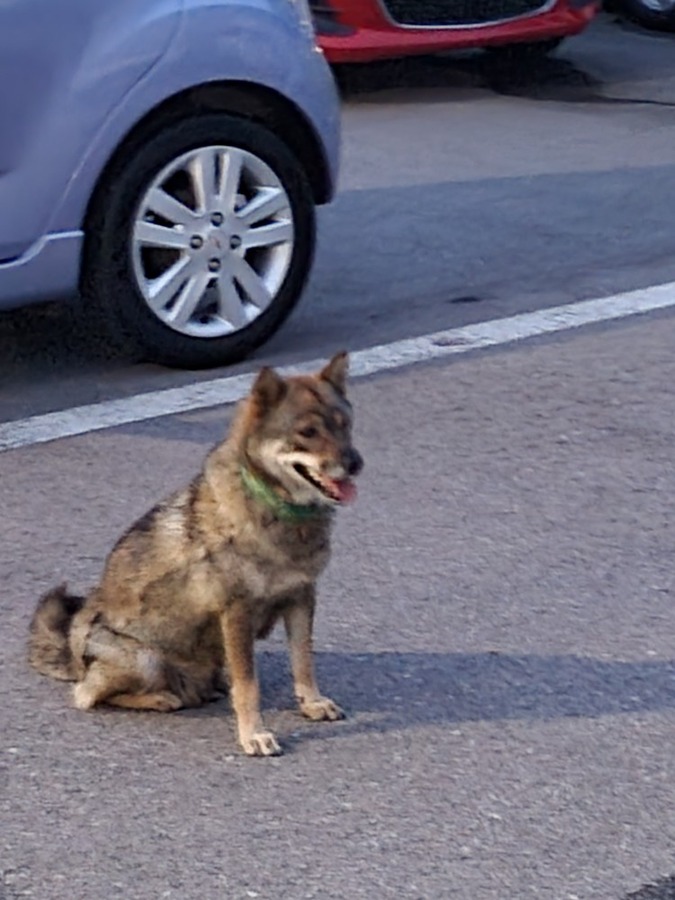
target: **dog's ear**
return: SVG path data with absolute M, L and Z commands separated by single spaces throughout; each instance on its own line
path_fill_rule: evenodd
M 277 405 L 283 398 L 287 391 L 287 383 L 274 369 L 267 367 L 263 367 L 260 371 L 252 387 L 251 395 L 260 414 L 263 414 Z
M 349 357 L 346 351 L 341 351 L 335 355 L 325 367 L 321 370 L 319 378 L 329 382 L 339 393 L 346 396 L 346 382 L 349 369 Z

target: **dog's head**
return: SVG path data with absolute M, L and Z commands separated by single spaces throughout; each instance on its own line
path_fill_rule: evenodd
M 264 477 L 292 504 L 338 506 L 355 498 L 356 490 L 353 479 L 363 468 L 362 458 L 351 442 L 352 410 L 346 395 L 346 380 L 348 369 L 347 353 L 339 353 L 316 375 L 284 378 L 270 368 L 261 369 L 248 399 L 246 422 L 241 444 L 246 463 L 251 469 Z

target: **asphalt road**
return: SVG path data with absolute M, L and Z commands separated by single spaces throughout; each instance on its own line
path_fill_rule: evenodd
M 344 164 L 338 201 L 321 212 L 319 253 L 314 275 L 299 309 L 280 334 L 237 372 L 266 361 L 285 362 L 331 353 L 336 346 L 360 347 L 521 311 L 675 280 L 675 258 L 672 252 L 672 190 L 675 160 L 675 38 L 618 26 L 603 16 L 588 33 L 567 43 L 543 66 L 526 72 L 489 68 L 482 54 L 370 66 L 344 77 Z M 211 375 L 179 374 L 110 357 L 100 338 L 79 327 L 70 309 L 49 307 L 0 315 L 0 421 L 192 381 Z
M 359 380 L 353 386 L 358 442 L 367 462 L 358 503 L 340 517 L 333 561 L 323 584 L 317 639 L 319 680 L 350 716 L 343 724 L 306 724 L 295 714 L 281 638 L 260 647 L 265 714 L 288 752 L 279 760 L 250 760 L 238 755 L 226 702 L 175 715 L 73 710 L 65 686 L 29 672 L 22 654 L 28 619 L 38 593 L 64 576 L 78 589 L 95 581 L 104 553 L 130 520 L 191 475 L 229 418 L 229 409 L 186 414 L 0 455 L 3 648 L 0 725 L 3 737 L 1 839 L 6 900 L 27 896 L 48 900 L 154 900 L 355 898 L 617 900 L 672 872 L 675 841 L 675 699 L 672 454 L 675 432 L 675 316 L 661 314 Z
M 295 715 L 283 642 L 277 635 L 260 648 L 264 712 L 287 751 L 282 759 L 249 760 L 237 753 L 227 702 L 175 715 L 72 710 L 66 686 L 31 673 L 23 659 L 26 628 L 37 595 L 63 577 L 78 589 L 95 582 L 105 553 L 131 520 L 192 475 L 229 420 L 229 408 L 188 413 L 0 454 L 0 558 L 3 643 L 0 664 L 0 900 L 240 900 L 394 900 L 672 900 L 675 890 L 675 655 L 673 455 L 675 436 L 675 314 L 666 311 L 358 380 L 352 387 L 359 446 L 366 460 L 358 504 L 340 515 L 332 564 L 323 582 L 317 639 L 319 680 L 350 715 L 345 722 L 312 725 Z M 339 342 L 354 347 L 674 279 L 672 196 L 675 176 L 675 40 L 614 27 L 605 19 L 567 49 L 537 83 L 487 73 L 476 60 L 428 61 L 351 73 L 346 88 L 346 142 L 343 195 L 323 215 L 323 243 L 310 293 L 288 327 L 245 370 L 264 360 L 286 362 L 329 354 Z M 44 309 L 6 316 L 0 325 L 0 419 L 194 380 L 112 358 L 69 325 L 68 312 Z M 426 138 L 411 150 L 411 134 Z

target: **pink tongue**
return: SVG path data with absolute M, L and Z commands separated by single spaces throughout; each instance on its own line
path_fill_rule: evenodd
M 334 481 L 333 484 L 338 498 L 341 503 L 349 503 L 356 499 L 357 493 L 357 489 L 355 483 L 348 479 L 338 481 Z

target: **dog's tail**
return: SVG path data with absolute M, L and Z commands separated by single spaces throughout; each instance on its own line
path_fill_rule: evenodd
M 69 633 L 73 616 L 84 606 L 85 598 L 69 595 L 64 584 L 47 592 L 40 600 L 31 621 L 28 645 L 28 658 L 31 665 L 41 673 L 62 680 L 75 680 L 73 658 L 69 643 Z

